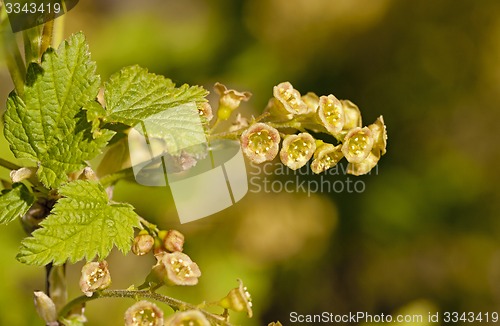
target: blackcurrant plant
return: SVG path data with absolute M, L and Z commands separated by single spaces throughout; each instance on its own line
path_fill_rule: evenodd
M 213 88 L 219 96 L 216 113 L 207 99 L 208 90 L 200 86 L 176 85 L 168 78 L 151 73 L 145 68 L 136 65 L 125 67 L 103 82 L 96 72 L 96 62 L 92 61 L 89 46 L 83 32 L 72 35 L 66 40 L 59 43 L 53 21 L 23 31 L 24 57 L 18 49 L 16 38 L 9 29 L 4 9 L 1 15 L 2 40 L 1 44 L 15 88 L 8 97 L 4 117 L 4 133 L 17 164 L 0 157 L 0 165 L 10 171 L 10 180 L 2 180 L 3 188 L 0 199 L 0 224 L 20 220 L 26 233 L 16 257 L 21 263 L 43 267 L 39 272 L 47 271 L 48 289 L 34 293 L 36 311 L 47 325 L 81 325 L 87 321 L 83 306 L 101 298 L 131 298 L 137 301 L 124 314 L 125 325 L 230 325 L 230 312 L 245 313 L 252 318 L 252 299 L 242 280 L 221 299 L 200 298 L 201 304 L 191 304 L 157 292 L 161 286 L 196 286 L 204 269 L 183 252 L 185 236 L 177 230 L 161 230 L 145 217 L 138 216 L 131 204 L 113 201 L 113 186 L 122 180 L 132 181 L 132 166 L 126 166 L 126 159 L 114 154 L 119 146 L 127 146 L 127 136 L 132 127 L 155 114 L 181 107 L 201 117 L 206 137 L 210 141 L 221 139 L 239 141 L 243 152 L 249 161 L 257 164 L 277 159 L 293 171 L 310 163 L 313 173 L 322 173 L 336 165 L 344 156 L 348 162 L 348 174 L 359 175 L 368 173 L 386 152 L 387 133 L 383 118 L 379 117 L 374 123 L 363 126 L 360 110 L 352 101 L 338 99 L 332 94 L 319 96 L 311 92 L 303 95 L 287 81 L 275 86 L 267 106 L 259 116 L 246 118 L 237 112 L 242 101 L 249 101 L 251 94 L 230 89 L 217 82 Z M 142 284 L 131 285 L 126 289 L 111 289 L 112 279 L 106 259 L 114 246 L 125 254 L 130 251 L 139 256 L 154 255 L 156 262 Z M 67 298 L 63 266 L 85 260 L 79 284 L 82 295 L 72 299 Z M 194 136 L 189 127 L 197 121 L 183 120 L 182 115 L 173 115 L 164 127 L 177 131 L 184 140 Z M 166 153 L 178 160 L 181 172 L 195 165 L 201 153 L 184 152 L 180 154 Z M 154 302 L 164 302 L 176 311 L 167 316 Z M 89 162 L 104 152 L 103 157 L 98 166 L 91 166 Z M 205 309 L 216 305 L 220 311 L 215 313 Z M 108 321 L 115 326 L 120 321 Z M 278 322 L 269 325 L 282 325 Z

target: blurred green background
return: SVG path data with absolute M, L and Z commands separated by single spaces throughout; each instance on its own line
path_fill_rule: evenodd
M 197 287 L 160 290 L 194 303 L 222 298 L 241 277 L 254 297 L 255 317 L 249 320 L 241 313 L 234 313 L 231 320 L 240 325 L 264 325 L 277 319 L 288 326 L 290 311 L 306 314 L 326 312 L 341 313 L 364 311 L 375 314 L 403 311 L 433 311 L 483 312 L 500 310 L 500 214 L 498 122 L 500 117 L 500 2 L 496 0 L 462 0 L 416 1 L 394 0 L 185 0 L 181 1 L 161 0 L 83 0 L 66 17 L 66 36 L 81 30 L 86 34 L 92 55 L 104 80 L 125 65 L 139 64 L 178 83 L 201 84 L 211 91 L 214 81 L 255 94 L 244 110 L 258 114 L 272 95 L 272 86 L 288 80 L 304 94 L 308 91 L 350 99 L 361 108 L 365 125 L 382 113 L 387 124 L 389 136 L 388 153 L 380 160 L 378 172 L 351 180 L 363 180 L 367 189 L 362 193 L 319 193 L 309 197 L 302 193 L 249 193 L 242 201 L 227 210 L 194 223 L 180 225 L 168 190 L 143 187 L 129 183 L 120 183 L 115 190 L 115 200 L 132 202 L 139 214 L 156 222 L 162 229 L 177 228 L 186 233 L 185 251 L 199 264 L 203 274 Z M 0 325 L 41 325 L 32 306 L 32 291 L 43 288 L 43 269 L 18 264 L 15 257 L 23 233 L 18 223 L 0 227 Z M 114 254 L 109 259 L 114 289 L 141 283 L 155 259 Z M 108 299 L 87 305 L 88 325 L 121 325 L 123 313 L 132 302 L 128 299 Z M 0 69 L 0 110 L 5 110 L 5 100 L 12 87 L 3 60 Z M 80 265 L 69 266 L 70 296 L 80 295 L 77 287 Z M 0 143 L 1 156 L 13 159 L 2 135 Z M 330 177 L 345 181 L 347 176 Z

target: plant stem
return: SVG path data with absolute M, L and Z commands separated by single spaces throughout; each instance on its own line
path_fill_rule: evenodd
M 37 26 L 27 29 L 22 32 L 23 38 L 25 59 L 28 66 L 30 62 L 34 62 L 38 61 L 39 54 L 40 50 L 41 34 L 41 30 L 43 29 L 43 25 L 41 26 Z
M 6 60 L 7 66 L 17 94 L 22 97 L 24 93 L 24 85 L 26 73 L 26 67 L 20 52 L 18 46 L 15 35 L 11 31 L 7 23 L 7 19 L 4 19 L 0 27 L 0 44 Z M 2 10 L 3 15 L 4 10 Z
M 222 132 L 209 135 L 209 140 L 224 139 L 229 139 L 236 140 L 238 139 L 240 135 L 246 129 L 244 128 L 238 130 L 230 132 Z
M 156 235 L 159 231 L 158 227 L 155 224 L 151 223 L 145 219 L 143 217 L 139 216 L 140 223 L 150 230 L 156 233 Z
M 114 184 L 118 181 L 125 178 L 132 177 L 134 176 L 132 168 L 127 168 L 111 174 L 105 176 L 100 179 L 101 184 L 106 188 Z
M 59 318 L 65 317 L 74 307 L 99 298 L 130 298 L 134 299 L 143 298 L 150 299 L 165 303 L 174 309 L 185 310 L 198 310 L 205 315 L 206 318 L 221 325 L 231 326 L 231 324 L 224 320 L 220 316 L 201 309 L 197 306 L 168 296 L 145 290 L 106 290 L 94 293 L 91 297 L 81 296 L 71 301 L 63 307 L 59 313 Z
M 43 27 L 43 30 L 41 36 L 40 52 L 39 54 L 40 60 L 43 53 L 52 45 L 54 32 L 55 21 L 50 21 L 46 23 L 45 23 Z
M 2 158 L 0 158 L 0 166 L 1 166 L 10 170 L 17 170 L 21 168 L 21 167 Z
M 54 48 L 58 48 L 58 47 L 63 40 L 64 39 L 64 35 L 65 19 L 67 8 L 66 10 L 66 5 L 64 0 L 62 0 L 61 3 L 63 7 L 65 14 L 63 14 L 51 22 L 54 24 L 52 25 L 53 31 L 51 29 L 51 42 L 47 46 L 51 45 Z

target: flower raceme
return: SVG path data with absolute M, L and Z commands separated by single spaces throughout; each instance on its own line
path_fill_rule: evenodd
M 241 144 L 243 152 L 251 161 L 257 164 L 273 160 L 277 154 L 281 142 L 280 158 L 281 162 L 292 170 L 300 169 L 312 158 L 311 169 L 314 173 L 319 174 L 333 167 L 344 157 L 349 162 L 347 173 L 355 175 L 365 174 L 378 164 L 380 157 L 386 153 L 387 135 L 386 128 L 382 115 L 371 125 L 363 127 L 361 113 L 357 105 L 348 100 L 339 100 L 332 94 L 324 96 L 319 96 L 314 93 L 310 92 L 303 96 L 288 82 L 283 82 L 273 87 L 273 96 L 269 101 L 265 111 L 260 117 L 253 119 L 249 126 L 238 124 L 238 128 L 233 128 L 231 132 L 241 132 Z M 337 140 L 337 144 L 329 144 L 318 138 L 322 133 L 332 136 Z M 314 132 L 315 137 L 307 131 Z

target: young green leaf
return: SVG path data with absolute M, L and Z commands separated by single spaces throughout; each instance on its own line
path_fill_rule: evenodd
M 34 265 L 44 265 L 50 263 L 61 264 L 67 261 L 75 262 L 84 258 L 91 261 L 97 255 L 101 260 L 108 255 L 114 244 L 122 253 L 127 253 L 131 247 L 131 242 L 134 233 L 133 228 L 139 226 L 139 219 L 137 214 L 133 211 L 133 207 L 127 204 L 110 202 L 104 188 L 97 182 L 79 180 L 63 185 L 58 191 L 64 197 L 55 204 L 51 214 L 39 225 L 43 227 L 38 229 L 29 237 L 24 240 L 17 258 L 24 263 Z
M 17 218 L 21 217 L 25 214 L 35 201 L 35 197 L 33 195 L 24 184 L 20 183 L 14 183 L 12 189 L 3 190 L 0 197 L 0 224 L 6 224 L 12 221 Z
M 95 62 L 91 61 L 88 46 L 82 33 L 78 33 L 62 44 L 57 51 L 50 48 L 44 54 L 40 65 L 33 63 L 29 66 L 23 98 L 12 92 L 7 102 L 7 110 L 5 116 L 5 136 L 10 143 L 10 147 L 17 158 L 27 159 L 35 162 L 40 166 L 37 173 L 40 180 L 48 187 L 57 187 L 67 181 L 67 174 L 85 168 L 85 161 L 91 159 L 100 153 L 100 149 L 104 147 L 114 133 L 106 130 L 99 134 L 92 129 L 92 125 L 88 122 L 82 107 L 96 98 L 100 83 L 100 78 L 95 73 L 96 67 Z
M 189 86 L 185 84 L 177 88 L 171 80 L 164 77 L 150 73 L 144 68 L 137 66 L 130 66 L 113 75 L 105 86 L 106 117 L 102 119 L 107 122 L 117 122 L 134 127 L 139 134 L 147 133 L 150 142 L 153 138 L 161 142 L 163 151 L 174 156 L 181 156 L 182 152 L 194 155 L 203 155 L 205 149 L 199 145 L 207 142 L 198 107 L 206 101 L 205 96 L 209 93 L 200 86 Z
M 135 65 L 126 67 L 111 76 L 109 81 L 105 85 L 105 98 L 107 114 L 106 121 L 111 122 L 120 122 L 132 126 L 143 121 L 149 117 L 171 108 L 180 106 L 194 102 L 198 105 L 206 101 L 205 97 L 209 94 L 205 89 L 199 86 L 189 86 L 185 84 L 177 88 L 171 80 L 162 76 L 151 73 L 146 69 Z

